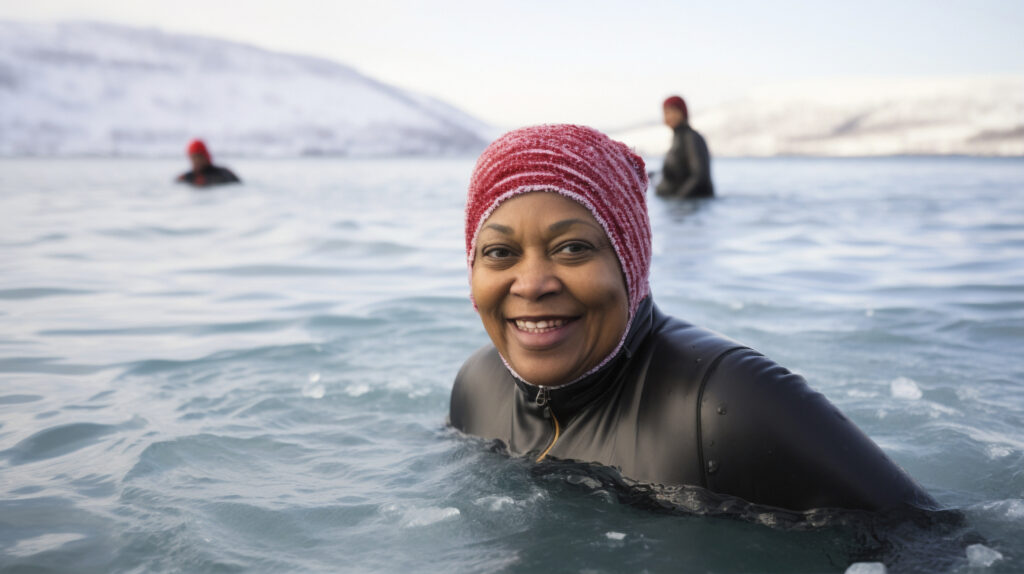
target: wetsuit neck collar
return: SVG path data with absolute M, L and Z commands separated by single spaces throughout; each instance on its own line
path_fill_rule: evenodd
M 621 348 L 615 356 L 598 370 L 572 383 L 557 386 L 543 387 L 524 381 L 518 377 L 512 376 L 516 384 L 529 401 L 534 401 L 542 388 L 546 391 L 552 409 L 560 416 L 571 416 L 581 407 L 610 387 L 614 381 L 620 379 L 619 374 L 626 366 L 653 328 L 656 310 L 650 294 L 640 302 Z

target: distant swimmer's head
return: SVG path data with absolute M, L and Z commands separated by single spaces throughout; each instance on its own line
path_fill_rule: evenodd
M 194 169 L 198 170 L 212 164 L 212 160 L 209 152 L 204 142 L 199 139 L 195 139 L 188 144 L 186 151 L 192 163 Z
M 663 104 L 664 118 L 664 123 L 671 128 L 675 128 L 684 123 L 688 122 L 688 111 L 686 103 L 683 98 L 677 95 L 673 95 L 666 99 Z
M 593 129 L 574 125 L 545 125 L 514 130 L 496 140 L 479 157 L 471 179 L 466 206 L 465 237 L 472 298 L 490 338 L 512 372 L 521 379 L 538 385 L 553 386 L 572 382 L 601 367 L 617 354 L 639 305 L 649 292 L 648 278 L 651 258 L 651 233 L 646 204 L 647 176 L 643 160 L 626 146 Z

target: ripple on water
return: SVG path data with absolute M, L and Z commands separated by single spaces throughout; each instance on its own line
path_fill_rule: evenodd
M 12 466 L 58 457 L 101 442 L 104 436 L 117 432 L 122 426 L 91 423 L 70 423 L 49 428 L 35 433 L 19 442 L 13 447 L 5 451 L 0 451 L 0 456 L 6 456 Z
M 15 357 L 11 358 L 0 358 L 0 373 L 38 373 L 72 375 L 86 375 L 95 373 L 105 370 L 105 366 L 77 364 L 66 362 L 60 357 Z
M 196 479 L 202 482 L 219 482 L 243 485 L 260 477 L 268 478 L 272 471 L 265 464 L 269 457 L 283 464 L 294 464 L 302 462 L 308 451 L 299 445 L 265 436 L 244 438 L 205 433 L 152 443 L 144 449 L 137 462 L 125 477 L 126 482 L 131 482 L 145 477 L 170 473 L 188 480 Z
M 72 501 L 61 497 L 35 497 L 0 501 L 0 532 L 4 533 L 0 541 L 0 571 L 44 571 L 109 572 L 120 542 L 117 537 L 116 523 L 110 519 L 76 506 Z
M 89 290 L 49 287 L 26 287 L 28 288 L 0 289 L 0 299 L 15 300 L 21 300 L 34 299 L 59 296 L 86 295 L 95 293 L 95 291 Z
M 42 400 L 44 397 L 39 395 L 25 394 L 11 394 L 9 395 L 0 395 L 0 405 L 21 404 L 34 402 Z

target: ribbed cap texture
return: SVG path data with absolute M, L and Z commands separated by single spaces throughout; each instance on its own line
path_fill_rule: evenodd
M 647 176 L 643 160 L 626 146 L 589 127 L 563 124 L 535 126 L 514 130 L 495 140 L 478 159 L 469 186 L 465 221 L 467 264 L 472 271 L 477 235 L 484 222 L 501 203 L 520 194 L 535 191 L 554 191 L 585 206 L 604 229 L 612 244 L 626 279 L 631 319 L 649 290 L 648 280 L 651 257 L 651 232 L 646 203 Z

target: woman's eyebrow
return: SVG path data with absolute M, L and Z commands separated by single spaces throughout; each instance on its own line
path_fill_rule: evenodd
M 583 219 L 573 218 L 559 221 L 549 226 L 548 231 L 555 233 L 559 233 L 576 224 L 583 224 L 592 227 L 597 227 L 592 223 Z
M 483 227 L 486 229 L 493 229 L 498 232 L 507 235 L 512 235 L 514 231 L 511 227 L 502 225 L 495 223 L 489 223 Z

